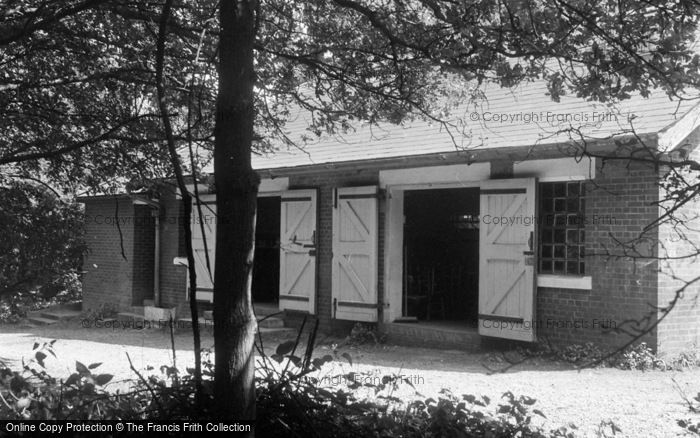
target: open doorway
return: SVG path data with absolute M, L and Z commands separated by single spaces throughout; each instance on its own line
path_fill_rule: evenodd
M 460 188 L 456 189 L 435 189 L 406 191 L 404 203 L 404 267 L 403 314 L 405 318 L 421 321 L 452 321 L 475 326 L 478 321 L 479 222 L 479 188 Z
M 280 216 L 281 198 L 277 196 L 258 197 L 257 206 L 255 255 L 253 271 L 252 298 L 256 304 L 269 304 L 277 306 L 279 298 L 280 247 Z

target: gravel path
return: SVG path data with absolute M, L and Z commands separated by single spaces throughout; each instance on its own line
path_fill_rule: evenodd
M 624 437 L 676 437 L 683 431 L 675 424 L 678 418 L 699 418 L 689 414 L 680 391 L 691 397 L 700 392 L 700 370 L 688 370 L 681 372 L 645 372 L 610 369 L 591 369 L 579 371 L 566 364 L 555 363 L 544 359 L 530 360 L 503 373 L 490 374 L 484 365 L 493 366 L 494 353 L 473 353 L 392 346 L 373 346 L 337 350 L 349 353 L 353 360 L 352 366 L 345 360 L 334 362 L 322 370 L 326 376 L 353 371 L 365 372 L 378 377 L 397 374 L 409 378 L 414 385 L 400 384 L 394 394 L 403 399 L 437 397 L 441 388 L 449 387 L 455 395 L 468 394 L 490 396 L 494 405 L 505 391 L 538 399 L 534 407 L 544 412 L 547 417 L 542 423 L 551 429 L 573 423 L 579 428 L 577 436 L 595 436 L 600 422 L 613 421 L 621 430 Z M 133 377 L 126 356 L 127 352 L 138 369 L 172 363 L 169 333 L 161 330 L 83 329 L 77 320 L 50 326 L 33 328 L 0 324 L 0 359 L 8 360 L 18 368 L 22 357 L 30 357 L 33 341 L 56 339 L 55 350 L 59 359 L 47 359 L 47 369 L 53 376 L 68 375 L 74 370 L 75 360 L 88 364 L 102 361 L 99 372 L 115 374 L 115 382 Z M 192 342 L 188 333 L 182 332 L 175 335 L 178 366 L 192 366 Z M 330 345 L 338 339 L 320 339 L 315 356 L 332 353 Z M 280 341 L 292 337 L 288 334 L 281 336 L 265 336 L 266 350 L 271 351 Z M 205 333 L 201 343 L 206 349 L 213 345 L 211 334 Z

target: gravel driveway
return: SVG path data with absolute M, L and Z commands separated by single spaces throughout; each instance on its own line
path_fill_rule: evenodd
M 574 423 L 579 429 L 577 436 L 594 436 L 601 422 L 612 421 L 622 430 L 622 437 L 664 437 L 677 436 L 683 431 L 675 424 L 678 418 L 698 418 L 689 414 L 680 391 L 691 397 L 700 392 L 700 369 L 677 372 L 648 372 L 599 369 L 576 370 L 572 366 L 543 359 L 530 360 L 504 373 L 490 374 L 484 365 L 493 365 L 494 353 L 472 353 L 381 345 L 340 349 L 351 354 L 353 365 L 343 361 L 333 363 L 323 371 L 329 375 L 341 372 L 362 371 L 378 376 L 401 375 L 411 380 L 416 389 L 407 384 L 400 385 L 394 394 L 406 400 L 416 397 L 437 397 L 441 388 L 450 388 L 454 394 L 488 395 L 495 403 L 505 391 L 538 399 L 535 406 L 548 417 L 544 422 L 547 427 L 552 428 Z M 56 325 L 32 328 L 13 325 L 0 325 L 0 359 L 8 360 L 17 368 L 22 357 L 29 357 L 34 341 L 57 339 L 54 347 L 59 359 L 47 359 L 47 370 L 55 376 L 71 374 L 77 359 L 86 364 L 102 362 L 99 372 L 114 374 L 117 381 L 134 377 L 126 357 L 127 352 L 137 368 L 143 370 L 149 365 L 156 367 L 172 363 L 169 332 L 161 330 L 83 329 L 77 321 L 68 321 Z M 192 342 L 187 332 L 176 333 L 175 339 L 178 367 L 192 366 Z M 316 356 L 331 353 L 330 344 L 339 340 L 320 337 Z M 282 340 L 292 338 L 293 334 L 265 336 L 266 349 L 272 349 Z M 207 349 L 213 345 L 212 334 L 204 333 L 202 345 Z

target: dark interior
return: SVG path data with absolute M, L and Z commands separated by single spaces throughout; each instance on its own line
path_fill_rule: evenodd
M 479 189 L 475 188 L 459 189 L 438 189 L 409 191 L 405 193 L 404 211 L 405 215 L 404 236 L 404 295 L 403 312 L 406 317 L 414 317 L 420 320 L 441 321 L 461 321 L 476 324 L 478 317 L 478 242 Z
M 257 303 L 278 303 L 280 260 L 280 197 L 259 197 L 257 204 L 256 235 L 256 243 L 253 273 L 252 292 L 253 301 Z

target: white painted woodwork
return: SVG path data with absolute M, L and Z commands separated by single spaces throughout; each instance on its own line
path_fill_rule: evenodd
M 216 204 L 212 203 L 200 203 L 201 213 L 201 219 L 198 211 L 196 201 L 192 202 L 192 219 L 191 224 L 193 253 L 195 262 L 196 279 L 197 289 L 197 299 L 205 301 L 213 301 L 214 276 L 215 258 L 216 220 Z M 209 265 L 207 265 L 207 253 L 208 257 Z M 189 288 L 189 279 L 187 288 Z
M 316 285 L 316 256 L 317 190 L 292 190 L 284 192 L 281 197 L 280 248 L 280 269 L 279 306 L 280 310 L 295 310 L 314 313 L 315 309 Z
M 443 187 L 459 187 L 466 183 L 472 183 L 490 178 L 490 163 L 474 163 L 472 164 L 463 164 L 439 166 L 432 166 L 402 169 L 384 170 L 380 171 L 379 179 L 381 187 L 400 185 L 427 185 L 434 188 Z M 473 184 L 464 185 L 470 188 Z
M 535 233 L 536 195 L 536 178 L 495 180 L 484 181 L 481 186 L 480 204 L 479 269 L 479 334 L 489 336 L 524 341 L 534 341 L 536 337 L 534 328 L 535 306 L 535 258 L 537 241 Z M 507 221 L 495 220 L 505 217 Z
M 371 322 L 378 321 L 377 266 L 378 236 L 377 186 L 338 188 L 333 211 L 333 232 L 332 295 L 333 317 L 337 319 Z
M 595 158 L 587 157 L 583 157 L 579 159 L 572 157 L 559 158 L 536 160 L 530 160 L 513 163 L 513 171 L 514 177 L 519 178 L 528 177 L 537 178 L 539 182 L 570 181 L 575 181 L 586 180 L 595 178 Z

